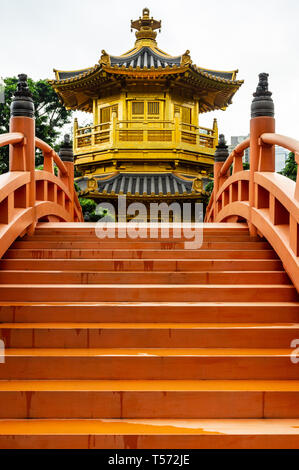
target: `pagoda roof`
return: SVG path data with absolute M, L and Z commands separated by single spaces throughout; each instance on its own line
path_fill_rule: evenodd
M 200 107 L 200 112 L 210 111 L 216 109 L 225 109 L 231 101 L 232 97 L 242 84 L 243 80 L 235 80 L 238 70 L 228 71 L 220 71 L 199 67 L 193 63 L 188 50 L 183 54 L 178 56 L 172 56 L 158 48 L 155 38 L 157 34 L 154 30 L 160 27 L 161 23 L 149 17 L 149 9 L 144 9 L 142 18 L 131 22 L 131 26 L 137 30 L 136 35 L 137 39 L 133 48 L 120 56 L 109 55 L 103 50 L 100 60 L 94 66 L 79 70 L 71 71 L 58 70 L 54 69 L 55 79 L 49 81 L 67 108 L 88 111 L 92 111 L 92 98 L 100 97 L 103 89 L 110 83 L 113 87 L 120 80 L 124 85 L 124 80 L 147 81 L 152 79 L 163 81 L 171 79 L 192 89 L 192 95 L 201 97 L 205 91 L 211 91 L 214 98 L 211 102 L 207 102 Z
M 98 64 L 88 68 L 72 71 L 63 71 L 54 69 L 56 79 L 48 81 L 53 85 L 60 85 L 74 82 L 78 82 L 93 74 L 101 69 L 113 72 L 122 71 L 144 71 L 149 72 L 158 71 L 162 72 L 164 68 L 166 72 L 172 71 L 178 73 L 186 70 L 186 66 L 190 65 L 192 69 L 201 75 L 209 78 L 215 81 L 225 82 L 235 84 L 241 84 L 244 82 L 235 80 L 238 70 L 228 71 L 219 71 L 198 67 L 193 64 L 189 55 L 189 51 L 182 55 L 173 57 L 165 53 L 156 47 L 151 45 L 138 47 L 120 56 L 108 55 L 104 50 Z
M 194 178 L 188 178 L 181 175 L 175 175 L 172 173 L 118 173 L 102 177 L 100 176 L 93 176 L 97 183 L 97 187 L 96 191 L 100 194 L 114 195 L 123 194 L 134 196 L 142 195 L 153 196 L 157 196 L 161 195 L 165 196 L 186 195 L 195 195 L 198 193 L 194 188 Z M 88 177 L 81 177 L 76 179 L 76 182 L 80 188 L 82 194 L 87 191 L 88 193 Z

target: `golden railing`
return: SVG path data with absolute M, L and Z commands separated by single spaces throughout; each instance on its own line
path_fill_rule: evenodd
M 187 144 L 212 149 L 216 147 L 218 137 L 216 132 L 212 129 L 201 127 L 186 123 L 182 123 L 176 118 L 173 120 L 156 121 L 150 120 L 118 120 L 113 116 L 112 121 L 96 125 L 80 128 L 74 127 L 74 149 L 75 153 L 79 153 L 83 150 L 100 146 L 104 147 L 108 145 L 116 147 L 120 144 L 134 142 L 146 142 L 153 143 L 158 142 L 169 143 L 169 146 L 177 146 L 183 144 Z

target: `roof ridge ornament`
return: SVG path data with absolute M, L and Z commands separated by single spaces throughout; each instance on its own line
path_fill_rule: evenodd
M 251 118 L 259 117 L 264 116 L 274 117 L 274 105 L 272 97 L 271 98 L 272 93 L 268 89 L 268 81 L 269 73 L 259 73 L 259 81 L 256 90 L 253 94 L 254 98 L 251 105 Z
M 188 64 L 192 64 L 192 61 L 190 55 L 190 50 L 186 50 L 186 51 L 182 56 L 181 62 L 181 66 L 188 65 Z
M 135 34 L 138 41 L 144 39 L 151 40 L 155 41 L 157 34 L 155 30 L 158 29 L 161 33 L 161 21 L 158 21 L 150 17 L 150 11 L 147 7 L 142 10 L 142 16 L 137 20 L 131 20 L 131 32 L 134 28 L 137 30 Z
M 99 61 L 100 64 L 109 66 L 110 64 L 110 57 L 104 49 L 101 52 L 102 54 Z

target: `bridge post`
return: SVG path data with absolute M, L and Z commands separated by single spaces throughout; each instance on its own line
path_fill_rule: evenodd
M 70 137 L 67 133 L 64 137 L 64 141 L 61 145 L 59 152 L 60 159 L 63 161 L 65 166 L 67 170 L 67 175 L 63 175 L 61 172 L 59 175 L 63 183 L 68 187 L 70 194 L 71 198 L 67 208 L 73 219 L 74 213 L 74 162 L 72 145 L 70 139 Z
M 251 105 L 250 138 L 250 169 L 249 192 L 250 217 L 249 224 L 249 228 L 251 236 L 256 236 L 257 232 L 251 221 L 251 209 L 255 206 L 257 201 L 256 186 L 254 182 L 254 176 L 256 171 L 262 171 L 271 172 L 275 171 L 275 146 L 262 144 L 259 137 L 264 133 L 275 133 L 274 104 L 271 97 L 272 93 L 268 89 L 268 74 L 262 72 L 259 76 L 259 82 L 255 93 L 253 93 L 254 98 Z
M 221 168 L 229 155 L 228 148 L 226 144 L 225 138 L 223 134 L 219 134 L 219 140 L 214 156 L 214 170 L 213 168 L 214 174 L 214 199 L 213 203 L 214 207 L 214 220 L 215 222 L 218 211 L 216 200 L 216 196 L 219 189 L 227 178 L 229 174 L 225 175 L 220 175 Z
M 24 196 L 23 207 L 32 207 L 33 213 L 33 222 L 27 231 L 33 234 L 35 227 L 35 203 L 36 199 L 35 176 L 35 109 L 31 93 L 29 90 L 27 82 L 27 75 L 20 74 L 15 94 L 12 101 L 10 110 L 11 114 L 10 125 L 10 132 L 20 132 L 24 134 L 24 142 L 18 146 L 14 146 L 10 145 L 9 156 L 9 171 L 26 171 L 30 172 L 30 182 L 29 187 Z

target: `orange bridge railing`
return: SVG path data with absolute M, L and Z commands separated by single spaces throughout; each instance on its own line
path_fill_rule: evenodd
M 10 133 L 0 135 L 0 148 L 9 144 L 9 172 L 0 175 L 0 258 L 17 237 L 26 233 L 33 233 L 38 220 L 61 221 L 83 221 L 82 211 L 76 194 L 74 190 L 74 167 L 71 146 L 67 136 L 58 155 L 50 146 L 35 136 L 34 105 L 28 89 L 26 75 L 19 75 L 18 89 L 11 105 Z M 42 150 L 44 162 L 43 170 L 35 170 L 35 148 Z M 58 169 L 58 177 L 54 172 L 54 162 Z
M 222 135 L 215 153 L 214 174 L 214 189 L 206 211 L 205 222 L 229 222 L 248 221 L 251 236 L 259 235 L 263 236 L 268 240 L 282 261 L 285 269 L 299 292 L 299 171 L 297 170 L 297 182 L 275 172 L 275 145 L 282 146 L 295 154 L 295 162 L 299 164 L 299 141 L 275 133 L 274 107 L 271 94 L 268 90 L 267 74 L 260 74 L 260 79 L 251 108 L 250 137 L 240 144 L 228 156 L 227 147 Z M 242 159 L 244 150 L 250 147 L 250 169 L 244 172 Z

